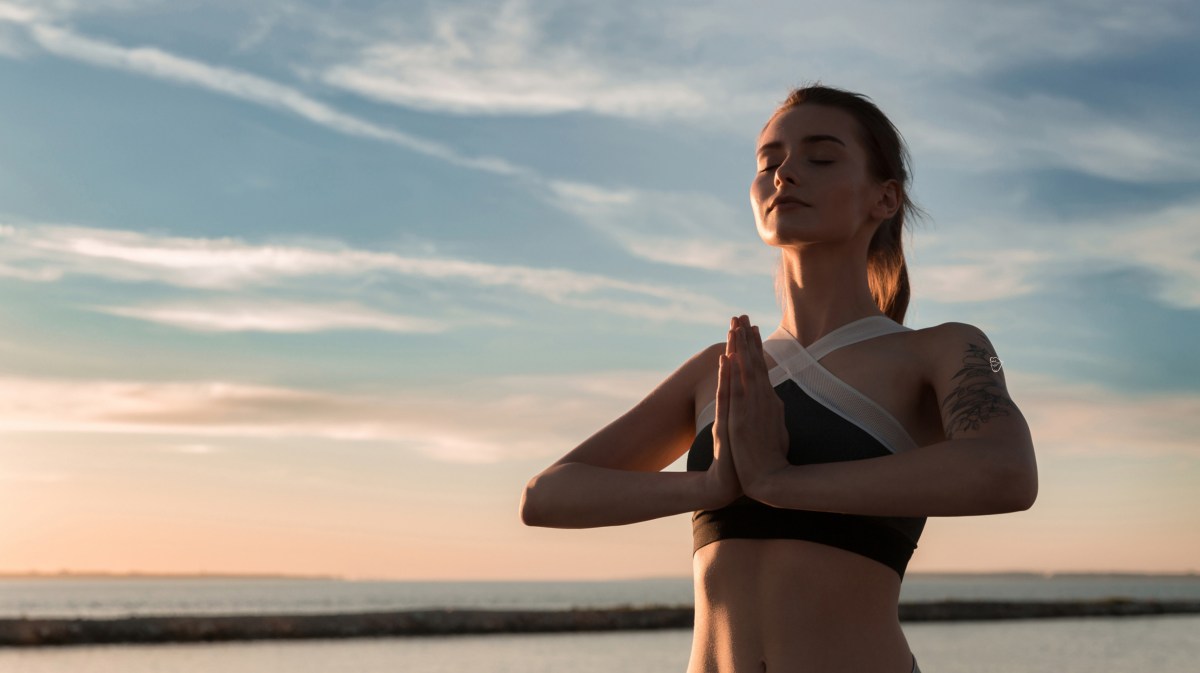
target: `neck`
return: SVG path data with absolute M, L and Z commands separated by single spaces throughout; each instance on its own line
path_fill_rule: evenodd
M 885 316 L 872 297 L 867 279 L 866 259 L 854 255 L 852 263 L 844 253 L 829 254 L 820 250 L 821 246 L 805 246 L 801 248 L 782 248 L 782 315 L 781 326 L 804 344 L 810 344 L 835 329 L 855 320 L 870 316 Z

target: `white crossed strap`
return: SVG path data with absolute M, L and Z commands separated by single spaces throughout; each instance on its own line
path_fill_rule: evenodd
M 918 447 L 916 443 L 899 421 L 880 405 L 837 377 L 820 364 L 820 360 L 830 353 L 844 346 L 887 334 L 912 330 L 885 316 L 869 316 L 842 326 L 828 333 L 806 348 L 782 326 L 763 340 L 763 348 L 778 363 L 767 372 L 772 388 L 789 379 L 815 400 L 873 436 L 893 453 Z M 715 420 L 715 398 L 700 413 L 696 421 L 697 434 Z

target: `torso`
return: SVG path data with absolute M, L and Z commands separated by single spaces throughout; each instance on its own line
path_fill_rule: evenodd
M 716 673 L 758 671 L 790 671 L 910 673 L 912 656 L 897 619 L 901 579 L 894 570 L 872 559 L 838 548 L 809 541 L 785 539 L 725 539 L 701 547 L 693 558 L 696 621 L 692 653 L 687 673 Z M 944 440 L 939 406 L 927 376 L 929 328 L 884 335 L 839 348 L 821 359 L 819 365 L 887 410 L 907 431 L 919 447 Z M 717 383 L 717 356 L 725 350 L 714 347 L 711 370 L 695 388 L 695 417 L 715 398 Z M 776 364 L 769 354 L 764 353 L 769 369 Z

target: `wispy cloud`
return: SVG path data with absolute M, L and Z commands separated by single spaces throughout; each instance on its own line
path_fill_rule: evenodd
M 594 4 L 585 8 L 512 0 L 498 6 L 439 2 L 394 11 L 380 7 L 377 24 L 358 33 L 360 44 L 350 58 L 321 70 L 324 82 L 379 100 L 415 108 L 478 114 L 535 114 L 581 110 L 621 116 L 654 117 L 702 117 L 721 113 L 731 105 L 749 111 L 733 93 L 749 93 L 739 80 L 756 87 L 779 80 L 777 72 L 760 65 L 775 57 L 812 72 L 837 73 L 857 79 L 879 66 L 943 77 L 975 76 L 1034 63 L 1071 62 L 1154 46 L 1163 40 L 1186 36 L 1189 26 L 1186 2 L 1161 2 L 1136 8 L 1116 1 L 1089 4 L 1024 2 L 983 5 L 932 0 L 889 7 L 870 0 L 854 0 L 834 6 L 801 8 L 784 0 L 756 3 L 756 13 L 737 12 L 725 0 Z M 310 20 L 339 21 L 334 15 L 314 15 Z M 644 26 L 653 26 L 655 40 L 645 40 Z M 825 54 L 837 54 L 837 64 L 823 62 Z M 797 39 L 797 25 L 803 25 L 803 38 Z M 779 95 L 771 91 L 763 104 Z
M 1036 292 L 1040 287 L 1035 278 L 1039 271 L 1055 262 L 1058 257 L 1051 253 L 1031 247 L 997 246 L 973 251 L 968 246 L 956 247 L 951 254 L 953 261 L 942 261 L 938 254 L 922 255 L 920 262 L 910 261 L 909 272 L 914 295 L 944 303 L 977 302 L 1011 299 Z
M 628 117 L 699 116 L 709 107 L 704 90 L 681 77 L 676 68 L 659 68 L 644 60 L 626 63 L 623 70 L 612 67 L 612 55 L 570 40 L 550 41 L 543 21 L 548 17 L 534 12 L 528 2 L 510 0 L 498 9 L 492 6 L 436 5 L 425 24 L 395 23 L 403 33 L 363 47 L 354 62 L 334 65 L 319 73 L 323 82 L 370 98 L 417 109 L 466 114 L 514 114 L 533 115 L 580 111 Z
M 206 332 L 225 332 L 248 331 L 298 333 L 337 330 L 376 330 L 406 333 L 434 333 L 446 331 L 451 326 L 443 321 L 417 316 L 396 315 L 349 303 L 328 304 L 292 303 L 267 300 L 255 302 L 230 302 L 178 303 L 150 306 L 104 306 L 90 307 L 95 311 L 173 326 L 188 330 Z
M 588 22 L 562 21 L 544 9 L 516 1 L 503 6 L 496 31 L 494 11 L 466 6 L 430 5 L 428 19 L 433 30 L 417 30 L 421 21 L 393 22 L 381 19 L 370 36 L 360 36 L 355 60 L 296 67 L 301 72 L 316 70 L 326 82 L 401 105 L 472 112 L 533 114 L 571 109 L 638 117 L 684 115 L 696 122 L 731 114 L 762 116 L 779 94 L 777 77 L 669 53 L 659 73 L 617 62 L 593 40 L 561 40 L 546 27 L 553 17 L 556 29 L 588 35 Z M 449 146 L 347 114 L 296 88 L 249 73 L 209 64 L 152 47 L 129 48 L 87 37 L 55 24 L 82 8 L 69 2 L 49 10 L 0 3 L 0 21 L 26 28 L 33 43 L 62 57 L 200 88 L 297 115 L 337 132 L 397 145 L 457 165 L 513 177 L 541 198 L 615 239 L 629 254 L 648 261 L 730 273 L 768 273 L 777 255 L 752 237 L 741 237 L 743 214 L 711 196 L 645 190 L 613 190 L 618 199 L 579 198 L 607 191 L 599 186 L 548 178 L 498 157 L 466 157 Z M 929 90 L 890 94 L 896 108 L 887 105 L 925 160 L 978 172 L 1055 167 L 1122 181 L 1176 181 L 1200 176 L 1200 155 L 1178 139 L 1196 137 L 1194 120 L 1144 113 L 1141 118 L 1122 118 L 1062 95 L 1035 92 L 1024 96 L 934 86 Z M 797 60 L 825 48 L 858 50 L 852 63 L 867 64 L 878 58 L 925 68 L 932 62 L 945 73 L 996 71 L 1041 58 L 1070 63 L 1116 42 L 1131 50 L 1187 32 L 1178 6 L 1164 3 L 1133 13 L 1117 3 L 1081 30 L 1047 40 L 1040 30 L 1054 31 L 1083 11 L 1079 8 L 1037 4 L 992 7 L 987 22 L 973 21 L 975 9 L 948 5 L 933 13 L 944 40 L 921 40 L 922 49 L 889 49 L 888 43 L 901 33 L 910 45 L 912 31 L 896 31 L 899 24 L 920 32 L 933 30 L 908 9 L 864 12 L 887 20 L 845 26 L 847 11 L 809 13 L 809 38 L 792 46 Z M 681 48 L 786 28 L 747 22 L 719 5 L 700 5 L 661 27 Z M 947 268 L 929 275 L 930 287 L 955 287 L 964 270 Z M 293 10 L 260 16 L 316 21 L 324 15 L 313 9 Z M 36 279 L 29 271 L 0 263 L 0 275 Z M 619 19 L 608 9 L 592 8 L 599 27 Z M 1030 290 L 1024 283 L 991 286 L 1006 296 Z M 981 39 L 1000 34 L 1020 36 L 1015 40 Z M 877 82 L 885 101 L 892 85 Z M 1016 33 L 996 28 L 1022 26 Z
M 443 144 L 421 138 L 344 113 L 293 88 L 255 75 L 186 58 L 152 47 L 129 48 L 89 38 L 60 27 L 34 21 L 28 23 L 31 38 L 45 50 L 56 55 L 102 67 L 117 69 L 200 88 L 288 112 L 341 133 L 389 143 L 460 166 L 503 175 L 527 176 L 528 170 L 496 157 L 468 157 Z
M 920 163 L 935 162 L 949 168 L 980 174 L 1001 170 L 1061 169 L 1121 182 L 1171 182 L 1200 179 L 1200 162 L 1191 140 L 1200 130 L 1191 116 L 1181 113 L 1173 115 L 1160 107 L 1132 112 L 1102 108 L 1071 98 L 1069 94 L 1037 92 L 1012 94 L 989 90 L 957 90 L 944 88 L 913 97 L 898 97 L 897 123 L 913 146 Z
M 49 52 L 65 58 L 201 88 L 295 114 L 337 132 L 387 142 L 461 166 L 518 178 L 544 198 L 549 204 L 585 218 L 588 223 L 616 221 L 592 209 L 582 210 L 572 203 L 582 195 L 592 197 L 582 200 L 594 206 L 603 188 L 585 183 L 546 179 L 533 170 L 495 157 L 470 158 L 446 146 L 346 114 L 295 89 L 258 76 L 189 59 L 152 47 L 129 48 L 96 40 L 39 20 L 35 13 L 20 14 L 33 40 Z M 739 273 L 755 268 L 770 254 L 754 245 L 736 244 L 718 235 L 684 240 L 670 236 L 640 237 L 629 224 L 618 228 L 600 225 L 597 229 L 616 238 L 631 254 L 651 261 Z M 589 80 L 578 84 L 577 91 L 604 96 L 612 110 L 640 111 L 637 97 L 658 106 L 672 99 L 671 86 L 660 82 L 644 82 L 632 85 L 638 92 L 614 90 L 611 84 L 600 86 L 580 67 L 562 64 L 563 72 L 545 72 L 529 78 L 557 96 L 573 97 L 566 73 Z M 649 213 L 681 224 L 684 209 L 711 221 L 713 208 L 723 208 L 718 200 L 700 195 L 636 192 L 636 203 L 630 202 L 621 214 L 626 222 L 630 213 Z M 514 90 L 511 76 L 496 75 L 490 88 L 467 82 L 461 86 L 480 95 L 472 110 L 476 112 L 494 105 L 484 101 L 502 91 L 516 107 L 547 106 L 546 110 L 559 110 L 549 94 L 541 99 L 527 88 Z M 498 51 L 518 51 L 525 18 L 509 9 L 508 16 L 512 43 Z M 454 81 L 439 74 L 429 74 L 427 85 L 446 95 L 453 95 Z M 679 94 L 681 106 L 694 112 L 702 108 L 695 96 Z M 338 78 L 367 77 L 348 68 L 334 68 Z M 27 278 L 30 272 L 0 266 L 0 274 Z M 478 19 L 490 14 L 481 10 L 470 15 Z M 562 59 L 552 58 L 535 61 L 557 63 Z
M 558 109 L 588 109 L 597 113 L 651 116 L 671 112 L 675 99 L 658 74 L 619 68 L 592 40 L 559 40 L 546 26 L 554 17 L 556 29 L 587 33 L 586 22 L 559 22 L 547 9 L 515 1 L 503 6 L 495 32 L 485 28 L 496 17 L 471 6 L 430 5 L 427 32 L 419 21 L 399 24 L 382 20 L 353 47 L 358 59 L 317 66 L 329 84 L 362 78 L 362 92 L 398 103 L 475 111 L 538 113 Z M 63 57 L 202 88 L 302 116 L 335 131 L 391 143 L 464 166 L 522 178 L 551 204 L 612 237 L 633 256 L 649 261 L 731 273 L 769 273 L 777 254 L 752 236 L 744 236 L 746 215 L 707 195 L 617 189 L 547 178 L 501 159 L 465 157 L 449 147 L 346 114 L 296 89 L 252 74 L 208 64 L 151 47 L 128 48 L 88 38 L 53 24 L 81 8 L 70 3 L 47 10 L 0 2 L 0 21 L 26 27 L 34 43 Z M 1178 139 L 1195 137 L 1192 121 L 1162 117 L 1119 118 L 1064 95 L 1035 92 L 1019 97 L 998 91 L 892 93 L 907 136 L 933 159 L 979 171 L 1058 167 L 1121 181 L 1176 181 L 1200 176 L 1200 155 Z M 973 21 L 975 8 L 940 5 L 931 22 L 904 8 L 869 13 L 875 19 L 851 27 L 846 10 L 808 13 L 809 39 L 792 46 L 798 57 L 823 48 L 856 49 L 855 64 L 883 58 L 948 74 L 995 72 L 1035 61 L 1074 62 L 1117 45 L 1126 50 L 1148 48 L 1155 40 L 1177 38 L 1191 30 L 1184 5 L 1162 2 L 1135 12 L 1117 2 L 1100 11 L 1070 5 L 1019 4 L 988 8 L 989 22 Z M 1018 296 L 1036 289 L 1029 279 L 1048 259 L 1046 250 L 1032 245 L 1024 249 L 960 254 L 922 271 L 925 288 L 944 301 Z M 790 28 L 748 22 L 717 4 L 701 4 L 661 28 L 684 46 Z M 689 114 L 706 110 L 702 100 L 726 100 L 775 82 L 768 77 L 737 85 L 721 68 L 712 68 L 704 99 L 684 97 Z M 1191 257 L 1138 247 L 1139 259 L 1159 266 L 1163 256 L 1181 275 L 1168 294 L 1175 303 L 1195 306 Z M 200 264 L 179 275 L 195 287 L 222 287 L 250 281 L 247 274 L 220 263 L 206 270 Z M 53 281 L 58 269 L 16 265 L 0 259 L 0 276 Z M 633 315 L 645 313 L 646 306 L 608 299 L 574 304 Z M 694 82 L 688 73 L 713 64 L 700 60 L 687 66 L 677 54 L 663 65 L 680 82 Z M 920 41 L 922 49 L 894 49 L 896 37 L 935 33 L 945 39 Z M 618 19 L 609 9 L 591 9 L 602 27 Z M 1085 15 L 1100 19 L 1063 33 L 1062 26 Z M 558 68 L 583 60 L 588 67 L 572 67 L 582 79 L 571 79 Z M 627 105 L 632 90 L 656 94 Z M 274 271 L 281 276 L 288 260 L 279 259 Z M 295 16 L 319 17 L 311 7 Z
M 730 311 L 721 301 L 685 289 L 558 269 L 496 264 L 441 257 L 421 257 L 354 249 L 327 242 L 323 248 L 299 245 L 257 245 L 230 238 L 215 239 L 157 236 L 130 231 L 56 225 L 0 226 L 0 274 L 32 281 L 54 281 L 69 275 L 97 276 L 121 281 L 162 283 L 181 287 L 222 290 L 278 285 L 286 281 L 324 275 L 359 276 L 375 272 L 439 282 L 466 284 L 478 288 L 511 288 L 560 305 L 652 319 L 710 324 Z M 167 313 L 126 307 L 124 315 L 197 324 L 199 314 Z M 313 308 L 304 320 L 292 309 L 292 319 L 311 321 L 322 309 Z M 343 310 L 343 319 L 379 321 L 383 316 L 349 318 Z
M 1022 222 L 991 215 L 958 222 L 950 233 L 922 232 L 914 237 L 916 245 L 910 270 L 915 294 L 941 302 L 969 302 L 1012 298 L 1038 291 L 1041 279 L 1074 273 L 1094 273 L 1097 269 L 1138 266 L 1160 279 L 1158 300 L 1184 309 L 1200 309 L 1200 201 L 1195 200 L 1148 210 L 1139 214 L 1058 221 L 1031 220 Z
M 660 263 L 739 275 L 771 275 L 780 251 L 764 244 L 758 236 L 749 206 L 742 210 L 732 208 L 722 200 L 703 193 L 666 192 L 632 188 L 609 190 L 563 180 L 550 182 L 549 198 L 555 206 L 573 214 L 590 227 L 611 237 L 634 256 Z
M 1091 231 L 1077 232 L 1072 241 L 1073 247 L 1087 255 L 1102 256 L 1112 260 L 1141 266 L 1155 274 L 1160 280 L 1158 300 L 1183 308 L 1200 309 L 1200 201 L 1173 205 L 1126 219 L 1122 226 L 1114 227 L 1100 236 Z
M 223 453 L 224 449 L 214 444 L 202 443 L 185 443 L 183 444 L 176 444 L 167 446 L 165 450 L 171 453 L 177 453 L 195 455 L 209 455 L 217 453 Z
M 0 2 L 0 22 L 5 22 L 21 24 L 27 24 L 35 22 L 39 17 L 38 11 L 27 5 L 4 2 Z
M 1200 457 L 1200 445 L 1194 440 L 1200 428 L 1200 395 L 1176 392 L 1131 394 L 1093 384 L 1066 381 L 1034 372 L 1020 371 L 1009 376 L 1010 390 L 1030 425 L 1035 444 L 1041 454 L 1103 456 L 1139 456 L 1174 455 Z
M 443 461 L 481 463 L 562 455 L 633 406 L 669 373 L 664 371 L 615 371 L 532 376 L 473 377 L 469 382 L 445 382 L 413 392 L 359 394 L 326 392 L 231 382 L 171 382 L 62 380 L 0 377 L 0 433 L 38 432 L 79 433 L 126 433 L 191 437 L 175 449 L 204 455 L 218 438 L 304 438 L 392 443 Z M 1067 382 L 1038 373 L 1015 370 L 1009 375 L 1010 389 L 1024 412 L 1041 455 L 1139 456 L 1166 455 L 1200 457 L 1200 449 L 1194 440 L 1200 413 L 1200 396 L 1182 393 L 1130 394 L 1094 385 Z M 472 424 L 462 423 L 463 408 L 471 408 Z
M 1035 63 L 1078 62 L 1093 57 L 1133 52 L 1188 33 L 1191 14 L 1186 1 L 1155 2 L 1137 7 L 1115 0 L 1103 0 L 1089 3 L 1024 1 L 985 4 L 930 0 L 905 5 L 883 4 L 869 0 L 852 0 L 835 6 L 805 7 L 804 38 L 795 49 L 814 55 L 835 50 L 873 56 L 873 61 L 886 62 L 896 69 L 951 76 L 980 75 Z M 735 16 L 718 1 L 709 5 L 707 26 L 714 29 L 722 19 L 741 34 L 757 25 L 772 38 L 762 44 L 775 46 L 784 37 L 794 35 L 795 24 L 787 21 L 769 22 L 757 21 L 759 14 Z M 776 11 L 792 16 L 796 6 L 784 0 L 776 0 L 759 11 Z
M 616 371 L 542 376 L 472 377 L 470 381 L 433 384 L 416 390 L 384 395 L 323 392 L 230 382 L 83 381 L 0 377 L 0 432 L 126 433 L 194 436 L 189 446 L 207 445 L 219 437 L 264 438 L 301 437 L 333 440 L 389 442 L 449 462 L 491 462 L 541 456 L 564 452 L 628 409 L 670 372 Z M 462 421 L 465 408 L 471 409 L 471 424 Z

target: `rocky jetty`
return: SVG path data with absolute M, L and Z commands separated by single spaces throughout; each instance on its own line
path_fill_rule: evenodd
M 425 636 L 548 632 L 671 629 L 693 628 L 693 606 L 651 606 L 550 611 L 447 609 L 360 613 L 214 616 L 147 616 L 103 619 L 54 619 L 32 618 L 0 619 L 0 646 L 43 646 L 93 644 L 235 641 L 244 640 Z M 1118 617 L 1200 613 L 1200 601 L 1161 601 L 1118 598 L 1094 601 L 947 601 L 900 604 L 900 621 L 944 621 L 1030 619 L 1074 617 Z

